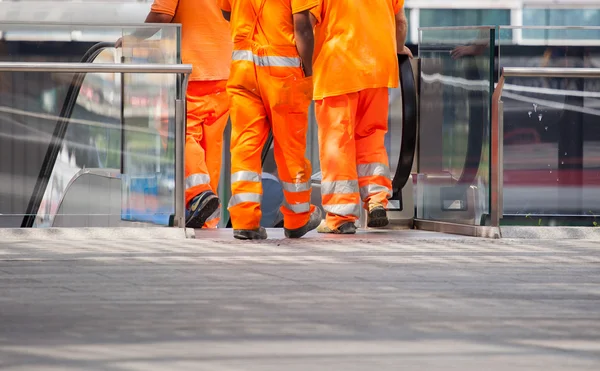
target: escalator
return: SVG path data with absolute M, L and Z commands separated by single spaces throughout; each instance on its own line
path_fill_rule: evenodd
M 63 145 L 69 124 L 77 102 L 82 85 L 86 76 L 86 73 L 79 73 L 74 75 L 67 91 L 64 103 L 60 111 L 59 118 L 55 126 L 47 149 L 32 193 L 29 199 L 21 224 L 21 228 L 29 228 L 33 227 L 37 216 L 60 151 Z M 104 49 L 114 47 L 114 43 L 102 42 L 96 44 L 87 51 L 81 59 L 81 63 L 92 63 Z

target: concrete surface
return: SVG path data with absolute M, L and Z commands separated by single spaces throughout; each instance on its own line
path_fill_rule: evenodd
M 600 249 L 597 242 L 584 240 L 482 240 L 412 231 L 325 237 L 313 234 L 302 240 L 281 240 L 275 230 L 270 232 L 273 239 L 255 244 L 232 240 L 230 231 L 198 233 L 198 238 L 88 239 L 60 237 L 32 240 L 15 238 L 0 239 L 0 370 L 274 370 L 600 370 Z

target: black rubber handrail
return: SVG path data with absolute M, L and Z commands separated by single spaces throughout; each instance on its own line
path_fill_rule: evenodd
M 417 138 L 417 114 L 418 110 L 417 105 L 417 90 L 410 57 L 404 55 L 398 55 L 398 60 L 400 72 L 400 85 L 402 96 L 402 133 L 398 163 L 392 182 L 393 195 L 391 199 L 400 201 L 400 209 L 402 209 L 402 190 L 410 178 L 411 173 L 414 160 Z
M 87 73 L 79 73 L 74 75 L 66 95 L 65 102 L 63 105 L 43 162 L 32 194 L 29 201 L 21 226 L 23 228 L 32 228 L 45 193 L 51 175 L 64 140 L 73 111 L 82 85 Z M 81 63 L 91 63 L 106 48 L 114 47 L 116 44 L 109 42 L 101 42 L 92 46 L 84 55 L 81 59 Z
M 484 123 L 488 107 L 485 103 L 484 90 L 472 90 L 468 92 L 469 106 L 469 128 L 466 155 L 463 170 L 456 184 L 467 186 L 473 185 L 481 164 L 484 141 L 485 128 Z M 481 81 L 482 77 L 476 63 L 476 58 L 473 56 L 467 56 L 463 58 L 471 59 L 472 65 L 467 68 L 465 74 L 466 79 L 470 81 Z
M 417 94 L 415 81 L 412 67 L 409 56 L 403 55 L 398 55 L 398 60 L 400 72 L 400 86 L 402 94 L 403 111 L 402 120 L 402 137 L 400 145 L 401 147 L 398 164 L 392 184 L 393 190 L 393 195 L 392 199 L 399 200 L 402 206 L 401 195 L 401 190 L 406 184 L 411 174 L 416 145 L 417 135 Z M 263 166 L 268 155 L 273 139 L 272 135 L 270 132 L 261 156 Z M 231 229 L 232 225 L 231 218 L 229 218 L 226 227 Z

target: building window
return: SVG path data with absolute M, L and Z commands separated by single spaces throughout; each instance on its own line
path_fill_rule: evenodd
M 523 26 L 600 26 L 600 10 L 596 9 L 543 9 L 525 8 L 523 11 Z M 523 40 L 546 40 L 550 39 L 559 40 L 595 40 L 600 39 L 600 29 L 590 30 L 548 30 L 523 29 Z
M 510 25 L 510 9 L 420 9 L 420 27 L 442 27 L 465 26 L 485 26 Z

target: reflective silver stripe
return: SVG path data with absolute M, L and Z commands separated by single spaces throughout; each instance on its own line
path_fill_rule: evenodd
M 295 213 L 305 213 L 310 211 L 310 203 L 305 203 L 295 204 L 291 205 L 284 200 L 283 205 L 288 209 L 294 212 Z
M 233 173 L 231 176 L 231 183 L 234 183 L 240 181 L 257 182 L 261 182 L 261 175 L 255 172 L 249 171 L 240 171 Z
M 209 184 L 210 182 L 210 176 L 207 174 L 196 173 L 198 174 L 192 174 L 187 177 L 186 178 L 185 183 L 186 189 L 189 189 L 195 186 Z
M 321 184 L 321 195 L 340 194 L 348 194 L 357 193 L 359 190 L 358 184 L 359 184 L 357 180 L 341 180 L 343 181 L 323 182 Z
M 323 205 L 324 210 L 331 213 L 343 216 L 347 216 L 352 215 L 360 218 L 360 204 L 330 204 L 328 205 Z
M 360 193 L 361 199 L 365 199 L 369 196 L 373 194 L 383 192 L 387 192 L 389 197 L 391 197 L 392 193 L 391 189 L 387 188 L 387 187 L 376 184 L 369 184 L 369 185 L 361 187 L 360 189 Z
M 294 193 L 299 192 L 307 191 L 311 189 L 311 185 L 310 182 L 301 183 L 297 183 L 281 182 L 282 186 L 285 191 Z
M 357 167 L 358 177 L 376 176 L 384 176 L 390 179 L 390 171 L 388 166 L 382 163 L 370 163 L 368 164 L 359 164 Z
M 232 54 L 232 60 L 237 61 L 250 61 L 259 66 L 284 67 L 301 67 L 300 57 L 266 56 L 260 56 L 254 55 L 251 51 L 247 50 L 235 50 Z
M 262 199 L 262 195 L 255 193 L 241 193 L 232 196 L 229 201 L 228 207 L 232 207 L 245 202 L 250 202 L 261 203 Z
M 220 207 L 218 208 L 217 209 L 209 218 L 207 218 L 205 222 L 207 222 L 212 221 L 221 217 L 221 207 Z

